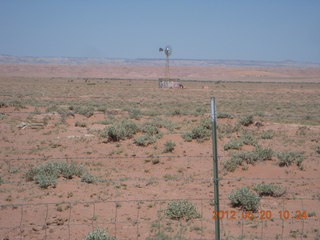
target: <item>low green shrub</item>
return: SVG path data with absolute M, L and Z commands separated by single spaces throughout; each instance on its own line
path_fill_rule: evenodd
M 200 121 L 200 126 L 206 129 L 211 130 L 212 128 L 212 123 L 210 118 L 201 118 Z
M 248 164 L 255 164 L 255 162 L 260 161 L 271 160 L 273 155 L 273 150 L 270 148 L 264 148 L 260 146 L 257 146 L 254 150 L 250 152 L 244 151 L 236 153 L 233 154 L 230 159 L 224 161 L 223 164 L 224 168 L 228 171 L 229 171 L 233 172 L 236 168 L 244 163 L 244 162 Z
M 226 124 L 218 124 L 217 128 L 218 136 L 223 136 L 225 134 L 228 136 L 226 137 L 230 137 L 232 133 L 238 132 L 239 128 L 238 126 L 234 126 L 229 123 Z
M 0 108 L 5 108 L 9 106 L 6 101 L 2 100 L 0 100 Z
M 115 142 L 126 139 L 126 138 L 130 138 L 139 130 L 138 127 L 135 122 L 134 122 L 130 120 L 122 120 L 124 121 L 117 122 L 111 125 L 112 126 L 108 126 L 101 132 L 100 136 L 106 138 L 110 141 L 114 141 Z
M 266 130 L 268 131 L 264 131 L 262 132 L 260 137 L 262 138 L 260 139 L 272 139 L 274 136 L 274 131 L 272 130 Z
M 255 155 L 257 159 L 258 160 L 263 161 L 267 160 L 271 160 L 274 154 L 274 151 L 270 148 L 264 148 L 260 146 L 256 146 L 256 147 L 253 152 Z
M 96 110 L 102 112 L 106 113 L 105 112 L 107 111 L 108 107 L 109 106 L 104 105 L 101 105 L 97 106 Z
M 257 145 L 257 141 L 252 133 L 246 132 L 245 131 L 244 135 L 241 136 L 240 139 L 239 139 L 242 144 L 246 145 L 250 145 L 255 146 Z
M 74 111 L 74 112 L 78 114 L 83 115 L 89 118 L 90 117 L 94 114 L 94 108 L 90 106 L 70 106 L 69 109 Z
M 103 119 L 101 120 L 100 120 L 94 123 L 98 124 L 107 125 L 114 123 L 113 122 L 115 121 L 108 119 Z
M 58 164 L 58 165 L 60 172 L 64 178 L 68 179 L 72 179 L 74 175 L 75 176 L 81 177 L 85 170 L 83 167 L 78 165 L 74 163 L 70 163 L 62 162 Z
M 81 176 L 81 181 L 83 182 L 90 183 L 94 183 L 96 180 L 95 176 L 89 173 L 86 173 Z
M 167 207 L 165 210 L 166 215 L 171 219 L 177 220 L 182 219 L 189 220 L 200 217 L 200 215 L 197 210 L 195 205 L 191 202 L 186 200 L 182 200 L 178 201 L 175 201 L 169 202 Z
M 64 178 L 70 179 L 74 177 L 72 176 L 77 176 L 81 177 L 85 172 L 85 169 L 81 166 L 78 165 L 74 163 L 60 162 L 48 162 L 33 168 L 32 168 L 26 172 L 25 176 L 28 182 L 29 181 L 34 181 L 38 184 L 39 184 L 41 188 L 46 188 L 50 186 L 56 187 L 56 179 L 61 176 L 66 177 Z
M 141 118 L 141 110 L 134 108 L 125 108 L 122 110 L 127 111 L 128 111 L 129 115 L 130 120 L 131 119 L 140 120 Z
M 185 141 L 192 141 L 192 139 L 196 139 L 197 141 L 202 142 L 205 140 L 209 139 L 211 135 L 211 131 L 208 129 L 202 126 L 194 126 L 191 131 L 184 132 L 183 131 L 182 136 Z
M 166 130 L 172 131 L 178 128 L 178 125 L 172 121 L 168 119 L 159 118 L 155 118 L 153 121 L 157 124 L 159 128 L 163 128 L 161 127 L 168 129 Z
M 159 134 L 160 132 L 160 130 L 158 126 L 150 122 L 146 122 L 148 123 L 144 123 L 141 128 L 141 131 L 146 134 L 153 135 Z
M 157 157 L 152 157 L 151 160 L 152 164 L 155 164 L 153 165 L 160 163 L 160 159 L 158 155 Z
M 116 240 L 116 237 L 110 236 L 109 236 L 107 231 L 99 228 L 97 227 L 95 230 L 89 233 L 88 234 L 84 239 L 85 240 Z
M 195 127 L 191 130 L 192 138 L 197 140 L 201 142 L 202 141 L 209 139 L 211 135 L 211 131 L 209 129 L 202 126 L 199 126 Z
M 241 140 L 239 139 L 231 139 L 228 143 L 224 145 L 224 150 L 235 149 L 239 150 L 240 148 L 241 150 L 242 145 L 243 145 Z
M 206 112 L 206 108 L 204 107 L 198 107 L 196 108 L 191 110 L 190 108 L 189 111 L 185 111 L 186 114 L 189 114 L 195 116 L 200 116 L 205 114 Z
M 14 110 L 19 110 L 27 107 L 25 105 L 21 100 L 17 99 L 4 99 L 0 101 L 0 108 L 13 107 L 16 109 Z
M 253 164 L 257 161 L 271 160 L 273 155 L 273 150 L 270 148 L 265 148 L 258 146 L 252 151 L 250 152 L 242 152 L 234 154 L 233 157 L 241 158 L 244 161 L 249 164 Z
M 43 173 L 38 173 L 34 178 L 35 183 L 40 184 L 38 185 L 42 188 L 48 188 L 49 186 L 56 187 L 56 181 L 57 177 L 52 175 L 48 175 Z
M 257 211 L 260 203 L 260 199 L 259 195 L 251 190 L 247 187 L 242 187 L 232 190 L 232 191 L 228 198 L 231 202 L 231 205 L 234 207 L 239 207 L 244 210 L 249 211 L 253 211 L 253 212 Z
M 244 116 L 238 120 L 238 124 L 242 125 L 243 126 L 248 126 L 252 124 L 253 122 L 253 115 L 246 115 Z
M 283 166 L 289 166 L 293 164 L 294 163 L 300 168 L 302 168 L 302 162 L 304 161 L 304 157 L 303 153 L 299 152 L 293 152 L 285 151 L 283 152 L 279 152 L 277 155 L 277 156 L 279 160 L 278 164 L 282 167 Z
M 60 118 L 65 118 L 69 116 L 73 116 L 74 114 L 69 110 L 65 108 L 61 107 L 57 105 L 53 105 L 49 107 L 44 111 L 49 112 L 56 112 L 62 117 Z
M 56 105 L 52 105 L 48 107 L 45 109 L 45 112 L 49 113 L 50 112 L 58 112 L 60 108 L 58 108 L 60 107 Z
M 156 135 L 143 134 L 134 138 L 134 143 L 139 146 L 147 146 L 156 142 L 158 138 Z
M 238 166 L 240 166 L 243 162 L 244 161 L 240 158 L 235 157 L 231 157 L 231 158 L 222 162 L 224 169 L 225 169 L 230 172 L 232 172 L 236 170 Z
M 220 112 L 222 113 L 218 113 L 217 116 L 217 118 L 226 118 L 233 119 L 234 116 L 232 114 L 226 113 Z
M 320 145 L 319 145 L 318 146 L 317 145 L 315 149 L 316 153 L 320 154 Z
M 174 149 L 176 145 L 174 141 L 170 140 L 169 140 L 165 142 L 164 145 L 164 153 L 173 152 Z
M 279 197 L 285 194 L 286 190 L 284 186 L 280 184 L 270 183 L 271 184 L 263 183 L 259 183 L 254 186 L 254 190 L 261 196 L 268 196 Z
M 161 138 L 162 134 L 158 126 L 159 126 L 158 124 L 152 121 L 148 121 L 150 122 L 145 122 L 141 127 L 141 132 L 142 130 L 143 134 L 135 138 L 134 139 L 134 143 L 139 146 L 146 146 L 156 142 L 157 140 L 157 139 Z
M 162 117 L 153 117 L 152 120 L 149 121 L 144 124 L 149 124 L 155 126 L 159 128 L 165 128 L 169 130 L 170 131 L 172 131 L 177 128 L 177 125 L 173 122 L 171 120 L 160 118 Z
M 189 142 L 191 142 L 193 138 L 191 131 L 185 131 L 187 132 L 183 132 L 181 135 L 184 140 L 184 141 Z
M 199 125 L 194 126 L 190 131 L 183 132 L 182 135 L 183 139 L 188 142 L 192 141 L 192 139 L 196 139 L 197 141 L 202 142 L 210 138 L 211 134 L 211 122 L 209 118 L 201 118 L 200 121 Z

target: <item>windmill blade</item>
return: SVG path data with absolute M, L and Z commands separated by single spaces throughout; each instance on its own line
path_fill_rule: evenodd
M 169 57 L 172 53 L 172 48 L 170 46 L 166 46 L 165 51 L 166 56 Z

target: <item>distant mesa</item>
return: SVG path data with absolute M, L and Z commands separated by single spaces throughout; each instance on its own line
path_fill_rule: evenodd
M 159 66 L 164 64 L 165 59 L 136 59 L 114 58 L 90 58 L 84 57 L 80 58 L 76 57 L 40 57 L 24 56 L 22 57 L 5 54 L 0 54 L 0 64 L 57 64 L 80 65 L 138 65 L 155 66 Z M 170 65 L 175 66 L 233 66 L 238 67 L 242 66 L 263 67 L 320 67 L 320 64 L 315 63 L 303 62 L 297 62 L 288 60 L 279 62 L 259 61 L 237 60 L 221 60 L 199 59 L 170 59 Z

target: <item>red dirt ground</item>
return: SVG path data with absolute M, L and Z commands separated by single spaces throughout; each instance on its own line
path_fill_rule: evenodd
M 194 80 L 249 81 L 278 82 L 301 82 L 301 78 L 305 82 L 320 82 L 320 68 L 299 68 L 277 67 L 225 67 L 203 66 L 172 66 L 170 69 L 170 75 L 175 78 L 179 78 L 185 80 Z M 157 79 L 164 76 L 164 66 L 129 66 L 107 65 L 63 65 L 41 64 L 0 64 L 0 76 L 12 76 L 35 77 L 53 77 L 106 78 L 142 79 Z
M 144 239 L 153 235 L 159 230 L 171 234 L 177 234 L 182 224 L 187 230 L 182 235 L 189 238 L 213 239 L 214 233 L 214 220 L 211 219 L 214 208 L 212 204 L 213 192 L 212 173 L 211 140 L 186 142 L 180 137 L 186 126 L 170 132 L 166 129 L 160 129 L 164 134 L 156 143 L 146 147 L 136 146 L 131 138 L 118 143 L 107 142 L 96 133 L 106 126 L 96 122 L 107 118 L 105 113 L 97 111 L 90 118 L 77 114 L 66 118 L 66 125 L 56 125 L 60 118 L 58 113 L 45 113 L 46 107 L 28 107 L 17 111 L 14 107 L 0 107 L 3 117 L 0 122 L 1 137 L 0 142 L 1 176 L 4 182 L 0 186 L 1 191 L 0 230 L 1 239 L 81 239 L 96 226 L 108 228 L 110 235 L 115 235 L 120 239 Z M 315 151 L 315 146 L 319 146 L 320 125 L 287 124 L 268 121 L 262 121 L 262 126 L 251 125 L 244 128 L 259 134 L 264 131 L 272 130 L 276 133 L 274 139 L 258 139 L 259 143 L 265 147 L 270 147 L 275 151 L 303 151 L 305 156 L 303 171 L 294 165 L 287 167 L 279 167 L 277 158 L 238 168 L 233 172 L 227 172 L 222 165 L 222 161 L 228 159 L 231 151 L 225 151 L 222 147 L 231 139 L 224 137 L 218 140 L 220 178 L 220 209 L 226 211 L 236 211 L 236 219 L 223 218 L 221 222 L 223 239 L 234 239 L 242 234 L 246 234 L 245 239 L 276 239 L 276 234 L 281 239 L 301 238 L 312 239 L 319 235 L 319 223 L 320 167 L 319 155 Z M 243 67 L 174 67 L 171 74 L 182 79 L 249 81 L 272 82 L 276 81 L 293 82 L 313 82 L 320 83 L 320 69 L 259 68 Z M 3 81 L 9 76 L 40 77 L 64 77 L 131 78 L 157 79 L 164 68 L 159 67 L 131 66 L 74 66 L 52 65 L 17 65 L 1 64 L 0 75 Z M 60 178 L 55 188 L 42 189 L 33 182 L 27 182 L 23 174 L 32 166 L 56 158 L 78 163 L 84 163 L 92 174 L 108 181 L 89 184 L 81 182 L 79 178 L 68 180 Z M 240 210 L 231 207 L 228 196 L 234 187 L 251 186 L 260 182 L 284 184 L 287 193 L 281 198 L 263 197 L 261 201 L 260 210 L 271 211 L 273 219 L 262 219 L 258 212 L 254 220 L 244 219 Z M 170 199 L 190 199 L 201 213 L 203 218 L 188 221 L 169 221 L 165 218 L 159 218 L 158 213 L 165 208 Z M 30 120 L 25 112 L 32 112 L 36 110 L 42 113 L 35 116 L 40 119 L 50 117 L 47 125 L 40 129 L 32 129 Z M 177 123 L 184 119 L 191 125 L 197 123 L 202 116 L 185 116 L 160 116 Z M 173 140 L 177 145 L 172 153 L 163 153 L 163 145 L 168 140 Z M 297 211 L 306 210 L 310 217 L 295 220 Z M 218 119 L 218 124 L 234 124 L 238 119 Z M 280 211 L 290 211 L 289 219 L 280 219 Z M 149 161 L 152 155 L 160 156 L 160 163 L 154 164 Z M 17 93 L 28 90 L 36 91 L 25 85 L 21 85 L 21 89 L 14 89 Z M 77 121 L 87 122 L 87 127 L 74 127 Z M 144 123 L 150 117 L 142 117 L 137 123 Z M 241 149 L 249 151 L 254 147 L 245 145 Z M 17 128 L 23 122 L 27 122 L 26 127 Z M 126 116 L 128 112 L 122 111 L 119 117 Z M 240 133 L 232 133 L 232 138 L 237 138 Z M 225 90 L 226 97 L 233 94 Z M 52 82 L 52 78 L 42 80 Z M 160 219 L 160 224 L 153 222 Z M 180 94 L 172 91 L 172 95 Z M 169 231 L 171 226 L 174 233 Z M 38 82 L 40 88 L 42 83 Z

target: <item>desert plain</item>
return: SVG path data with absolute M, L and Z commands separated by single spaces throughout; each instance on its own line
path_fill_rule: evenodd
M 320 67 L 194 66 L 171 66 L 170 76 L 180 79 L 184 89 L 158 89 L 158 78 L 163 77 L 163 66 L 28 64 L 0 64 L 0 239 L 83 239 L 98 227 L 107 230 L 109 235 L 121 239 L 215 239 L 213 160 L 218 161 L 219 175 L 221 239 L 320 239 L 320 157 Z M 210 102 L 211 97 L 215 97 L 217 108 L 217 136 L 218 159 L 213 159 Z M 250 195 L 242 196 L 244 190 Z

